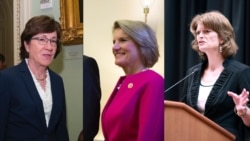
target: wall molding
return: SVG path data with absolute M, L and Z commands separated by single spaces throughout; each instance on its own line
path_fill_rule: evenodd
M 20 36 L 21 34 L 23 29 L 24 29 L 25 24 L 30 17 L 30 6 L 31 0 L 14 0 L 13 3 L 14 6 L 13 10 L 13 17 L 14 25 L 13 23 L 14 37 L 14 65 L 18 64 L 20 61 L 19 53 L 20 43 L 21 45 Z

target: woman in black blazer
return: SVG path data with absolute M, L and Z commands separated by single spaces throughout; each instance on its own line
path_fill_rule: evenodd
M 192 44 L 193 49 L 199 54 L 203 62 L 191 68 L 188 73 L 194 72 L 192 76 L 187 79 L 184 84 L 183 91 L 180 101 L 184 102 L 233 134 L 235 135 L 237 141 L 241 141 L 246 140 L 243 130 L 249 130 L 250 124 L 250 112 L 249 108 L 250 104 L 248 101 L 249 97 L 250 83 L 250 67 L 243 64 L 233 59 L 233 57 L 236 53 L 238 48 L 235 39 L 233 28 L 226 17 L 217 11 L 212 11 L 195 16 L 191 22 L 190 29 L 194 37 Z
M 0 72 L 0 129 L 0 140 L 3 141 L 69 141 L 68 132 L 66 126 L 66 110 L 64 86 L 62 78 L 51 70 L 48 67 L 61 50 L 60 37 L 61 39 L 61 28 L 59 23 L 49 16 L 42 15 L 31 18 L 27 23 L 21 37 L 21 42 L 20 53 L 21 63 L 13 67 L 4 70 Z

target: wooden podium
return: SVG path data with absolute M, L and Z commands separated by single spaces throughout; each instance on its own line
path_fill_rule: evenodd
M 235 136 L 217 124 L 201 114 L 194 110 L 194 109 L 183 103 L 165 100 L 164 102 L 165 106 L 164 111 L 164 141 L 233 141 L 235 140 Z

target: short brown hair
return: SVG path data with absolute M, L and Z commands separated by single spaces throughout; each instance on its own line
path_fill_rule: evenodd
M 39 15 L 41 16 L 36 16 L 32 18 L 26 23 L 25 28 L 22 33 L 21 36 L 21 44 L 20 51 L 19 56 L 20 54 L 20 59 L 22 60 L 26 58 L 29 58 L 29 54 L 26 50 L 24 44 L 25 40 L 28 44 L 29 43 L 32 37 L 40 33 L 51 33 L 55 31 L 56 31 L 58 43 L 57 41 L 57 47 L 54 59 L 58 55 L 61 50 L 61 41 L 60 43 L 61 35 L 61 26 L 58 22 L 54 20 L 55 19 L 46 15 Z

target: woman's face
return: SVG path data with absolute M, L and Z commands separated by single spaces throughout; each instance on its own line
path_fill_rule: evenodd
M 39 65 L 46 67 L 50 65 L 54 58 L 57 47 L 57 36 L 56 32 L 51 32 L 53 33 L 41 33 L 33 36 L 30 41 L 29 43 L 25 42 L 25 48 L 26 50 L 29 54 L 29 61 L 31 61 Z
M 115 64 L 121 67 L 126 68 L 134 68 L 140 66 L 142 63 L 140 57 L 138 48 L 136 44 L 122 29 L 118 28 L 119 29 L 115 29 L 113 33 L 113 48 L 112 48 L 115 59 Z
M 206 27 L 201 23 L 198 23 L 198 25 L 196 31 L 196 37 L 198 44 L 200 52 L 201 51 L 207 53 L 205 52 L 212 51 L 217 51 L 218 53 L 220 43 L 221 41 L 217 33 L 213 30 Z

